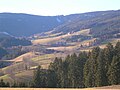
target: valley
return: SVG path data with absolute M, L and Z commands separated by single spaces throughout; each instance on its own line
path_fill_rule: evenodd
M 56 57 L 64 59 L 68 55 L 75 53 L 77 54 L 81 52 L 79 51 L 84 51 L 88 52 L 92 50 L 95 46 L 100 46 L 103 50 L 110 41 L 115 47 L 115 45 L 119 40 L 120 42 L 120 10 L 115 10 L 117 11 L 107 11 L 93 12 L 80 14 L 76 14 L 64 16 L 55 16 L 51 17 L 43 16 L 36 16 L 24 14 L 2 13 L 0 15 L 0 24 L 2 28 L 1 30 L 0 28 L 0 45 L 2 49 L 1 48 L 2 53 L 5 49 L 5 54 L 0 57 L 0 62 L 1 66 L 0 71 L 0 79 L 2 79 L 6 82 L 10 82 L 12 84 L 16 81 L 29 83 L 32 79 L 34 71 L 39 65 L 44 69 L 48 69 L 50 63 L 54 61 Z M 13 25 L 17 25 L 14 28 Z M 11 21 L 5 21 L 7 20 L 5 19 L 9 20 Z M 4 28 L 9 27 L 6 29 Z M 57 20 L 59 19 L 60 21 Z

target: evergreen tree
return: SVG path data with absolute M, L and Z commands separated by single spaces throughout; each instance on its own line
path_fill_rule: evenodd
M 77 81 L 79 81 L 77 83 L 77 87 L 79 87 L 83 88 L 84 87 L 84 83 L 83 78 L 84 77 L 83 74 L 84 66 L 88 58 L 87 53 L 85 52 L 80 52 L 78 56 L 77 64 L 78 66 L 78 72 L 79 74 L 78 75 L 79 77 Z
M 106 72 L 107 79 L 106 81 L 108 81 L 108 76 L 107 75 L 109 75 L 107 73 L 113 58 L 113 57 L 115 54 L 114 48 L 112 44 L 110 43 L 109 42 L 104 50 L 104 62 L 105 66 L 104 64 L 105 70 L 105 74 Z M 108 85 L 108 82 L 107 83 Z
M 120 42 L 117 42 L 116 46 L 115 47 L 115 55 L 120 56 Z
M 47 87 L 47 81 L 46 83 L 47 79 L 47 70 L 41 70 L 40 75 L 40 86 L 43 88 Z
M 10 85 L 8 81 L 6 84 L 6 87 L 10 87 Z
M 106 71 L 107 72 L 110 65 L 112 61 L 112 59 L 114 55 L 114 48 L 112 44 L 110 43 L 108 43 L 108 44 L 104 50 L 105 63 L 105 64 L 106 69 L 105 67 Z
M 35 72 L 34 73 L 33 82 L 33 86 L 37 88 L 41 87 L 41 77 L 40 79 L 41 66 L 38 66 Z
M 78 62 L 77 64 L 77 59 L 78 59 L 76 54 L 74 53 L 75 54 L 71 55 L 70 64 L 69 62 L 68 71 L 68 75 L 69 83 L 70 87 L 77 87 L 77 81 L 79 77 L 78 64 L 77 66 Z
M 63 59 L 59 58 L 56 57 L 53 63 L 50 64 L 49 69 L 55 72 L 56 76 L 55 74 L 57 81 L 56 85 L 57 83 L 57 87 L 61 87 L 61 83 L 62 71 L 62 60 Z
M 48 68 L 47 75 L 46 86 L 49 88 L 56 88 L 57 86 L 57 76 L 55 72 L 56 71 L 50 70 Z
M 5 48 L 0 47 L 0 59 L 7 54 L 9 53 L 4 49 Z
M 107 78 L 104 65 L 104 55 L 103 50 L 101 50 L 98 57 L 97 62 L 98 67 L 97 65 L 96 79 L 96 86 L 103 86 L 107 85 Z
M 108 71 L 108 74 L 109 84 L 113 85 L 120 84 L 120 57 L 116 56 L 114 56 L 110 67 Z
M 91 87 L 92 85 L 91 84 L 92 80 L 91 80 L 90 67 L 90 60 L 87 60 L 84 66 L 83 73 L 84 76 L 82 77 L 85 79 L 83 79 L 85 87 Z
M 16 84 L 15 80 L 12 86 L 13 87 L 17 87 L 17 82 Z
M 61 87 L 64 88 L 69 87 L 69 83 L 68 74 L 68 67 L 69 65 L 67 61 L 65 60 L 62 64 L 62 72 L 61 83 Z
M 90 68 L 89 66 L 90 70 L 90 74 L 92 74 L 88 76 L 91 76 L 91 81 L 92 79 L 91 84 L 92 86 L 90 87 L 95 87 L 96 85 L 96 80 L 97 66 L 97 60 L 100 50 L 100 48 L 99 47 L 95 47 L 95 49 L 94 47 L 92 51 L 89 59 L 90 59 Z
M 18 85 L 18 87 L 24 88 L 22 87 L 26 87 L 28 86 L 24 83 L 26 82 L 19 82 Z
M 0 82 L 0 87 L 6 87 L 5 83 L 2 78 Z

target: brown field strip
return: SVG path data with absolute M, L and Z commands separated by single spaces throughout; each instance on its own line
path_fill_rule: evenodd
M 0 88 L 0 90 L 84 90 L 82 89 L 66 89 L 62 88 L 64 89 L 58 88 Z M 95 90 L 90 88 L 89 88 L 87 89 L 83 89 L 86 90 Z

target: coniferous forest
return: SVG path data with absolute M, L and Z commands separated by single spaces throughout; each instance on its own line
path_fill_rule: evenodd
M 12 86 L 8 83 L 4 83 L 3 79 L 2 81 L 1 79 L 0 86 L 3 87 L 25 87 L 44 88 L 80 88 L 97 87 L 113 85 L 117 85 L 120 84 L 120 42 L 116 42 L 118 43 L 114 46 L 110 43 L 107 44 L 106 48 L 102 49 L 99 47 L 95 47 L 91 50 L 93 51 L 85 52 L 80 52 L 79 54 L 75 54 L 69 55 L 63 60 L 62 58 L 58 58 L 56 57 L 53 63 L 50 64 L 48 69 L 42 69 L 41 66 L 38 66 L 34 72 L 34 75 L 32 80 L 28 83 L 27 84 L 23 82 L 17 83 L 15 82 Z

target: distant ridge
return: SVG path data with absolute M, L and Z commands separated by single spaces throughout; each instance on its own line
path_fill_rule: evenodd
M 77 14 L 73 14 L 64 16 L 63 15 L 55 16 L 44 16 L 34 15 L 19 13 L 0 13 L 0 32 L 6 32 L 10 34 L 11 35 L 20 37 L 21 36 L 30 36 L 36 34 L 45 32 L 50 31 L 52 31 L 52 33 L 56 33 L 60 32 L 67 33 L 74 31 L 78 31 L 79 30 L 91 28 L 91 33 L 96 35 L 96 34 L 101 32 L 101 30 L 103 30 L 103 32 L 107 32 L 106 31 L 108 28 L 105 26 L 111 25 L 113 20 L 113 24 L 115 25 L 116 24 L 118 25 L 114 27 L 119 27 L 119 22 L 120 10 L 111 10 L 107 11 L 103 11 L 89 12 Z M 95 28 L 100 26 L 100 30 L 98 30 Z M 107 28 L 105 31 L 104 29 L 106 28 Z M 112 29 L 111 31 L 113 32 Z M 116 31 L 118 30 L 113 30 Z M 97 32 L 95 31 L 97 30 Z
M 28 14 L 16 13 L 0 13 L 0 32 L 6 32 L 12 35 L 17 36 L 28 36 L 39 33 L 51 30 L 56 27 L 62 24 L 63 24 L 69 20 L 72 19 L 71 15 L 70 17 L 66 17 L 62 15 L 60 16 L 44 16 L 32 15 Z

